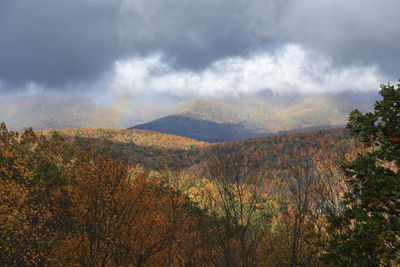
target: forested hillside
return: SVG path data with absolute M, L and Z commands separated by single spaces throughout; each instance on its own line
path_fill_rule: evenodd
M 217 153 L 228 154 L 232 151 L 238 150 L 246 157 L 257 161 L 263 171 L 270 170 L 281 170 L 287 168 L 285 164 L 291 159 L 292 155 L 298 155 L 303 154 L 304 157 L 310 157 L 318 154 L 328 156 L 333 159 L 339 159 L 346 153 L 351 151 L 358 144 L 351 137 L 347 130 L 342 129 L 319 130 L 294 133 L 290 133 L 244 140 L 218 143 L 208 143 L 182 137 L 145 130 L 94 129 L 84 128 L 77 129 L 47 130 L 38 133 L 50 136 L 56 132 L 71 142 L 82 145 L 94 143 L 99 146 L 110 145 L 114 152 L 129 162 L 133 165 L 139 164 L 156 171 L 165 167 L 178 168 L 191 173 L 202 174 L 198 172 L 207 161 L 210 155 Z
M 204 98 L 191 101 L 184 105 L 177 114 L 192 118 L 205 120 L 220 123 L 243 123 L 247 129 L 259 133 L 276 133 L 280 131 L 287 131 L 303 129 L 321 126 L 345 126 L 349 112 L 355 108 L 365 111 L 369 111 L 373 103 L 378 99 L 378 95 L 375 93 L 356 92 L 312 95 L 294 94 L 278 94 L 268 91 L 264 91 L 252 96 L 246 96 L 209 99 Z
M 182 136 L 208 142 L 215 142 L 239 140 L 285 132 L 338 127 L 343 127 L 351 110 L 356 107 L 365 112 L 377 98 L 376 93 L 365 93 L 359 92 L 343 94 L 304 95 L 293 93 L 289 93 L 281 95 L 267 91 L 251 96 L 212 98 L 214 97 L 195 98 L 184 101 L 177 101 L 163 112 L 162 105 L 157 99 L 149 99 L 147 105 L 142 107 L 129 98 L 102 105 L 87 96 L 76 96 L 60 95 L 50 92 L 40 96 L 23 96 L 0 99 L 0 121 L 5 121 L 10 129 L 21 130 L 31 127 L 36 130 L 72 128 L 125 128 L 131 126 L 136 122 L 144 121 L 148 118 L 161 118 L 130 128 L 150 130 Z
M 381 87 L 383 100 L 376 103 L 373 113 L 351 112 L 347 129 L 336 129 L 291 133 L 245 140 L 210 144 L 191 139 L 143 130 L 81 129 L 50 130 L 38 132 L 29 129 L 21 133 L 9 131 L 4 123 L 0 127 L 0 264 L 6 266 L 270 266 L 397 266 L 400 262 L 399 165 L 399 128 L 400 85 L 396 88 L 390 85 Z
M 304 171 L 318 170 L 319 176 L 312 176 L 312 185 L 336 171 L 335 160 L 354 144 L 345 130 L 326 130 L 215 144 L 208 144 L 189 139 L 142 130 L 71 129 L 44 131 L 37 134 L 27 129 L 22 135 L 8 131 L 2 124 L 0 158 L 2 162 L 0 191 L 3 210 L 0 247 L 5 253 L 0 257 L 1 264 L 10 265 L 62 265 L 72 262 L 76 265 L 108 266 L 155 265 L 183 266 L 190 264 L 197 266 L 253 266 L 270 262 L 280 262 L 285 265 L 289 264 L 294 237 L 299 243 L 295 249 L 296 262 L 317 264 L 321 252 L 317 245 L 310 241 L 324 237 L 312 229 L 308 229 L 321 214 L 314 210 L 314 214 L 299 226 L 304 232 L 289 236 L 297 219 L 295 195 L 310 192 L 291 190 Z M 329 190 L 335 190 L 341 179 L 329 180 Z M 323 193 L 328 189 L 318 186 L 312 194 Z M 32 220 L 37 220 L 40 224 L 31 224 Z M 312 205 L 308 200 L 303 204 Z M 99 244 L 107 249 L 99 248 Z
M 242 123 L 219 123 L 177 115 L 174 115 L 161 118 L 148 123 L 137 125 L 129 129 L 144 129 L 181 136 L 183 136 L 207 142 L 217 142 L 237 140 L 241 140 L 258 136 L 263 136 L 267 134 L 259 134 L 246 128 Z
M 263 91 L 251 96 L 246 96 L 211 98 L 201 98 L 185 102 L 177 113 L 172 116 L 168 116 L 143 124 L 137 125 L 131 128 L 150 130 L 187 137 L 209 142 L 216 142 L 238 140 L 255 137 L 266 136 L 273 134 L 288 132 L 296 132 L 314 129 L 322 129 L 342 127 L 346 124 L 348 114 L 352 109 L 357 108 L 363 111 L 369 111 L 374 101 L 378 99 L 377 93 L 353 92 L 329 94 L 310 95 L 290 93 L 282 94 L 277 94 L 270 91 Z

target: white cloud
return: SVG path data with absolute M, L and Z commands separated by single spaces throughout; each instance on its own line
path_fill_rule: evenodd
M 388 81 L 386 77 L 380 72 L 377 66 L 358 66 L 339 68 L 334 68 L 331 59 L 306 51 L 300 46 L 291 44 L 284 47 L 278 52 L 274 54 L 268 53 L 255 54 L 248 57 L 233 57 L 217 61 L 201 72 L 188 71 L 175 69 L 166 63 L 160 54 L 142 58 L 135 58 L 117 61 L 115 64 L 109 87 L 112 94 L 130 94 L 137 95 L 147 92 L 154 92 L 171 93 L 181 96 L 201 96 L 236 95 L 257 92 L 264 89 L 270 89 L 279 93 L 294 92 L 311 93 L 338 92 L 348 90 L 359 90 L 364 91 L 377 90 L 380 84 Z

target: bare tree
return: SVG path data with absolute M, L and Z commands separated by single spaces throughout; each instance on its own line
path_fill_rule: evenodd
M 344 185 L 344 179 L 335 161 L 339 155 L 330 158 L 326 152 L 321 152 L 309 151 L 308 153 L 298 154 L 294 153 L 289 164 L 289 170 L 286 184 L 288 189 L 286 198 L 291 202 L 293 210 L 290 234 L 290 266 L 297 266 L 300 264 L 305 264 L 309 266 L 320 266 L 322 263 L 318 261 L 318 256 L 316 251 L 311 252 L 309 244 L 314 245 L 314 247 L 323 247 L 327 240 L 325 235 L 326 225 L 325 216 L 327 209 L 338 212 L 341 208 L 339 199 L 345 190 Z
M 265 221 L 261 216 L 258 206 L 262 198 L 261 178 L 257 162 L 249 160 L 242 152 L 239 145 L 235 145 L 228 150 L 224 150 L 221 146 L 217 146 L 210 152 L 207 167 L 207 175 L 214 184 L 215 188 L 214 192 L 209 193 L 210 202 L 214 206 L 209 210 L 216 228 L 217 228 L 216 235 L 219 253 L 223 255 L 222 262 L 218 262 L 217 265 L 234 266 L 255 266 L 256 252 L 265 228 Z

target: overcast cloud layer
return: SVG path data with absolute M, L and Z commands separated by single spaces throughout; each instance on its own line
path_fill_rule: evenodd
M 108 88 L 115 94 L 124 94 L 131 93 L 137 95 L 150 91 L 163 93 L 171 91 L 180 96 L 196 95 L 205 96 L 232 95 L 239 96 L 244 93 L 254 94 L 261 90 L 268 89 L 282 93 L 287 93 L 298 91 L 309 94 L 315 92 L 341 92 L 347 90 L 364 91 L 374 84 L 378 84 L 384 79 L 375 66 L 359 67 L 333 68 L 331 61 L 324 58 L 316 58 L 311 56 L 299 46 L 293 45 L 287 45 L 274 54 L 264 53 L 252 55 L 245 58 L 241 57 L 232 57 L 216 61 L 202 71 L 179 70 L 171 68 L 168 64 L 163 61 L 161 56 L 156 56 L 117 61 L 110 79 Z
M 393 81 L 400 77 L 400 19 L 398 13 L 400 1 L 396 0 L 327 0 L 204 0 L 200 1 L 166 0 L 71 0 L 65 1 L 43 0 L 0 0 L 0 89 L 4 92 L 33 90 L 59 90 L 67 92 L 89 90 L 105 94 L 139 94 L 147 91 L 185 95 L 204 95 L 252 93 L 266 88 L 281 92 L 296 90 L 303 92 L 331 92 L 351 89 L 362 90 L 376 90 L 378 84 Z

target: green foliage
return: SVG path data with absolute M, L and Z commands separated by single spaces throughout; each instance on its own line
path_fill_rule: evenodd
M 400 83 L 397 87 L 390 85 L 382 85 L 380 93 L 383 99 L 376 102 L 374 112 L 364 114 L 357 110 L 353 111 L 350 115 L 348 127 L 366 146 L 366 152 L 357 156 L 354 160 L 343 165 L 342 169 L 348 178 L 349 191 L 344 198 L 345 209 L 342 214 L 336 215 L 332 213 L 328 217 L 330 225 L 329 232 L 332 238 L 327 250 L 326 261 L 335 266 L 385 266 L 400 264 L 400 175 L 398 171 L 400 166 Z

